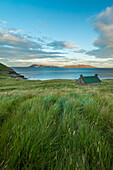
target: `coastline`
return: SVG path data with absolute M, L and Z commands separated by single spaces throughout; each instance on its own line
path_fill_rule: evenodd
M 26 76 L 16 73 L 17 72 L 10 72 L 9 75 L 9 77 L 17 79 L 28 79 L 24 77 Z

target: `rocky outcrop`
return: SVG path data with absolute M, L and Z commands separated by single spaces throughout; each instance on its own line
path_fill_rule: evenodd
M 20 79 L 28 79 L 26 78 L 22 75 L 19 74 L 15 72 L 10 72 L 9 74 L 11 78 Z

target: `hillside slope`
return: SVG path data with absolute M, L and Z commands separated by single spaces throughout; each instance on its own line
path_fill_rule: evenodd
M 1 63 L 0 64 L 0 74 L 1 78 L 3 76 L 19 79 L 25 79 L 24 76 L 17 73 L 12 69 Z
M 1 74 L 5 74 L 16 73 L 14 70 L 8 67 L 1 63 L 0 64 L 0 72 Z

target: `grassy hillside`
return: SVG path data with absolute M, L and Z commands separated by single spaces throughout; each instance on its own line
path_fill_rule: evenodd
M 16 72 L 14 70 L 8 67 L 1 63 L 0 64 L 0 76 L 5 75 L 7 75 L 11 72 Z
M 112 159 L 113 153 L 113 103 L 113 80 L 104 80 L 102 86 L 85 87 L 76 85 L 74 80 L 62 80 L 38 81 L 20 80 L 2 77 L 0 80 L 0 169 L 53 169 L 57 170 L 68 169 L 82 169 L 80 170 L 89 169 L 113 169 Z

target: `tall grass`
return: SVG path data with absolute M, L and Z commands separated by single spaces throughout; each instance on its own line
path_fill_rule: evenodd
M 0 103 L 0 165 L 1 169 L 65 169 L 113 169 L 112 159 L 113 153 L 112 147 L 113 149 L 113 123 L 112 125 L 113 117 L 112 115 L 113 111 L 113 96 L 111 92 L 113 82 L 112 80 L 107 88 L 107 84 L 100 87 L 83 87 L 74 85 L 74 81 L 64 80 L 64 82 L 60 80 L 40 82 L 34 81 L 28 81 L 29 85 L 25 85 L 27 81 L 23 80 L 23 88 L 21 85 L 22 81 L 13 81 L 18 85 L 14 88 L 18 88 L 20 82 L 20 88 L 15 91 L 11 90 L 8 94 L 1 92 Z M 22 89 L 29 86 L 29 91 Z M 107 89 L 102 93 L 101 91 L 106 87 Z M 61 88 L 57 87 L 57 83 Z M 10 80 L 8 84 L 11 84 Z M 34 89 L 30 88 L 34 86 Z

